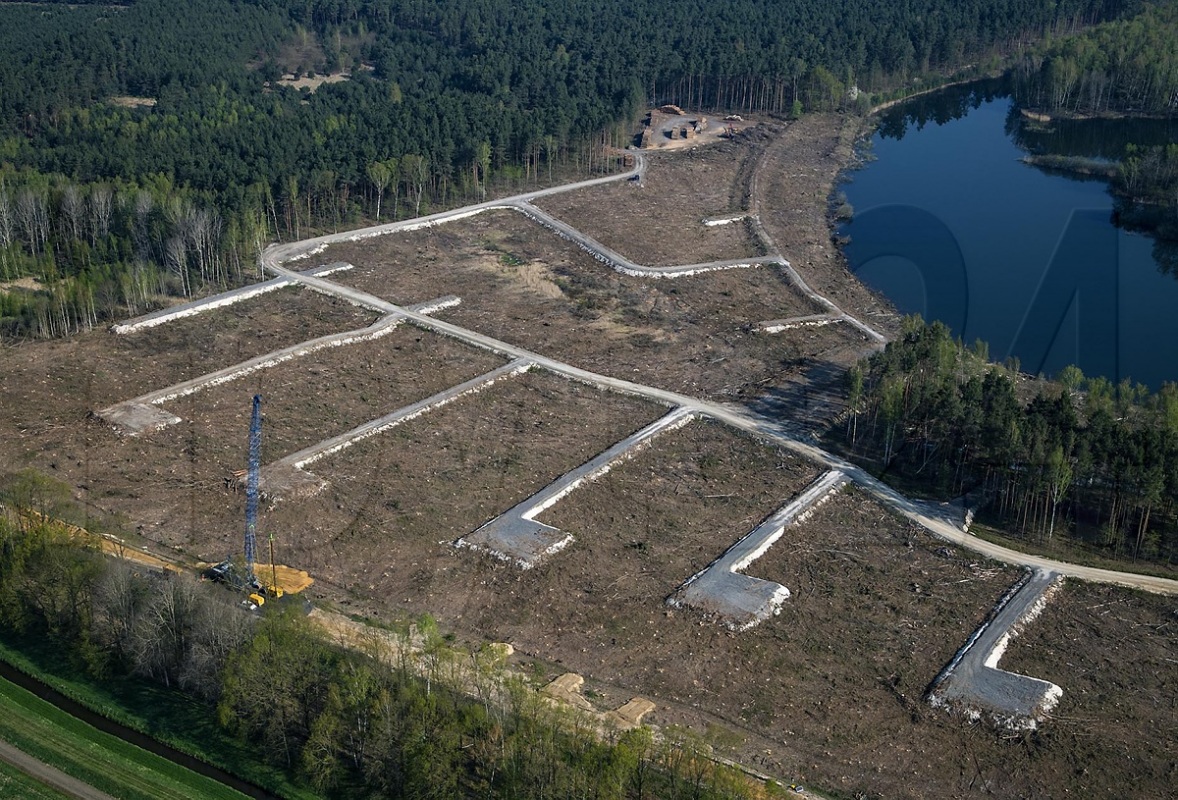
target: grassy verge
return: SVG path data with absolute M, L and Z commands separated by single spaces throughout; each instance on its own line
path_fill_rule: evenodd
M 0 737 L 38 759 L 113 796 L 128 800 L 176 797 L 224 798 L 228 800 L 236 800 L 245 797 L 232 789 L 96 729 L 62 711 L 8 681 L 0 680 Z
M 67 800 L 68 796 L 44 784 L 20 770 L 4 762 L 0 762 L 0 799 L 10 798 L 24 800 Z
M 0 637 L 0 658 L 19 670 L 35 677 L 89 709 L 280 796 L 297 800 L 315 800 L 317 795 L 294 784 L 284 772 L 265 763 L 260 754 L 219 727 L 212 710 L 180 693 L 145 681 L 121 678 L 109 679 L 100 683 L 62 662 L 60 654 L 41 641 L 9 639 Z M 189 793 L 174 796 L 202 797 L 206 795 Z M 229 796 L 242 797 L 235 792 Z

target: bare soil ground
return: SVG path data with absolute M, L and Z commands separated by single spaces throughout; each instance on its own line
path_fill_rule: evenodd
M 430 613 L 461 619 L 462 609 L 490 602 L 478 584 L 490 573 L 505 571 L 516 579 L 520 571 L 487 557 L 453 549 L 451 543 L 548 485 L 557 478 L 666 412 L 665 408 L 589 387 L 535 370 L 447 406 L 313 465 L 315 474 L 330 481 L 330 488 L 314 499 L 283 501 L 259 522 L 278 530 L 288 557 L 344 591 L 339 598 L 372 613 L 387 614 L 391 607 L 411 614 Z
M 0 348 L 0 441 L 0 475 L 30 466 L 65 482 L 95 514 L 125 519 L 128 532 L 162 532 L 152 540 L 175 545 L 206 524 L 197 518 L 198 503 L 180 504 L 192 486 L 221 487 L 228 472 L 245 464 L 245 438 L 224 459 L 201 456 L 211 450 L 208 439 L 187 424 L 143 438 L 120 438 L 105 424 L 88 417 L 94 410 L 314 336 L 365 326 L 375 318 L 372 313 L 312 292 L 292 288 L 267 294 L 224 309 L 121 336 L 98 330 L 66 340 Z M 248 414 L 244 428 L 226 427 L 220 438 L 246 435 Z M 178 405 L 181 415 L 189 411 L 182 402 Z M 248 394 L 240 405 L 247 410 Z
M 748 160 L 758 158 L 758 148 L 747 142 L 726 141 L 673 153 L 647 153 L 649 167 L 641 185 L 631 182 L 617 183 L 540 198 L 535 205 L 641 265 L 666 266 L 762 255 L 765 251 L 744 221 L 710 227 L 703 224 L 705 218 L 726 217 L 747 211 L 747 174 L 742 168 Z
M 231 463 L 235 456 L 245 467 L 241 430 L 248 430 L 252 394 L 261 393 L 264 399 L 264 458 L 267 463 L 346 431 L 500 366 L 504 360 L 488 352 L 470 347 L 451 339 L 404 325 L 375 341 L 324 350 L 166 404 L 168 409 L 192 423 L 211 442 L 221 442 L 225 451 L 217 458 Z
M 71 339 L 67 346 L 77 351 L 73 357 L 91 360 L 92 392 L 101 387 L 103 394 L 95 397 L 95 409 L 222 368 L 302 341 L 337 332 L 366 327 L 378 317 L 372 312 L 308 290 L 290 287 L 254 297 L 220 311 L 199 314 L 120 336 L 99 330 Z M 15 348 L 13 354 L 26 348 Z
M 829 298 L 845 310 L 889 336 L 899 331 L 899 317 L 887 300 L 872 293 L 848 271 L 845 259 L 832 240 L 828 200 L 841 172 L 852 162 L 852 147 L 863 123 L 858 117 L 835 115 L 807 115 L 783 127 L 779 124 L 749 131 L 745 136 L 761 138 L 763 145 L 762 156 L 757 165 L 754 198 L 763 225 L 786 257 L 814 290 Z
M 570 639 L 545 644 L 563 655 L 563 664 L 635 689 L 660 703 L 650 720 L 657 724 L 693 722 L 691 708 L 710 712 L 747 737 L 742 752 L 745 763 L 761 764 L 773 772 L 849 792 L 866 791 L 872 796 L 952 796 L 922 771 L 944 745 L 935 720 L 927 720 L 921 694 L 1014 577 L 1012 572 L 953 553 L 939 554 L 939 542 L 851 491 L 832 499 L 802 526 L 792 529 L 747 571 L 750 575 L 780 582 L 794 593 L 779 616 L 735 637 L 690 611 L 670 611 L 634 601 L 606 609 L 626 638 L 610 632 L 612 648 L 594 640 L 579 655 Z M 717 454 L 704 446 L 695 450 L 716 477 L 704 484 L 689 477 L 675 494 L 624 493 L 622 482 L 641 487 L 658 468 L 637 461 L 576 499 L 586 509 L 603 506 L 608 495 L 610 513 L 623 519 L 667 516 L 677 521 L 660 546 L 690 551 L 692 541 L 708 542 L 715 555 L 801 488 L 802 482 L 765 493 L 755 512 L 741 514 L 751 466 L 760 480 L 783 471 L 772 459 L 750 457 L 748 445 Z M 922 772 L 918 791 L 904 791 L 913 769 Z M 663 557 L 642 565 L 660 574 Z M 734 514 L 705 510 L 718 502 Z M 704 523 L 698 529 L 681 521 L 698 518 Z
M 838 495 L 751 566 L 749 574 L 784 584 L 794 592 L 780 616 L 736 637 L 690 611 L 668 610 L 663 599 L 812 480 L 819 468 L 711 422 L 693 421 L 539 516 L 577 537 L 571 547 L 529 573 L 450 544 L 666 411 L 540 372 L 514 378 L 312 465 L 331 485 L 323 494 L 263 511 L 260 532 L 278 536 L 278 560 L 312 572 L 310 595 L 380 619 L 428 613 L 465 639 L 509 641 L 551 677 L 570 670 L 587 676 L 586 697 L 612 708 L 640 693 L 658 703 L 650 720 L 658 725 L 719 723 L 743 737 L 736 750 L 744 762 L 853 797 L 951 797 L 1168 796 L 1176 776 L 1174 688 L 1178 681 L 1173 601 L 1109 589 L 1070 585 L 1013 647 L 1001 666 L 1055 681 L 1065 689 L 1057 715 L 1040 733 L 1012 736 L 928 708 L 923 691 L 1017 574 L 952 550 L 853 491 Z M 496 358 L 408 327 L 369 345 L 339 348 L 173 403 L 184 423 L 148 436 L 122 438 L 87 414 L 97 408 L 318 335 L 368 325 L 374 315 L 314 294 L 290 290 L 123 338 L 101 331 L 64 341 L 0 348 L 0 474 L 30 465 L 71 485 L 78 500 L 154 547 L 214 561 L 240 549 L 244 498 L 225 482 L 245 461 L 249 395 L 260 389 L 268 397 L 265 460 L 494 366 Z M 754 324 L 815 311 L 775 270 L 741 270 L 672 281 L 625 278 L 515 213 L 504 212 L 425 231 L 334 247 L 323 259 L 352 261 L 360 269 L 336 276 L 404 305 L 452 293 L 464 298 L 448 319 L 579 366 L 699 395 L 750 402 L 786 417 L 831 405 L 823 391 L 865 343 L 844 325 L 760 335 Z M 753 196 L 780 248 L 812 285 L 852 312 L 886 328 L 895 318 L 848 274 L 829 239 L 825 200 L 855 125 L 836 117 L 810 117 L 745 144 L 765 153 Z M 752 168 L 700 155 L 683 172 L 707 186 L 740 186 Z M 703 215 L 697 208 L 658 235 L 674 239 Z M 599 223 L 623 233 L 624 214 Z M 593 226 L 589 204 L 573 224 Z
M 766 335 L 754 329 L 760 321 L 815 313 L 815 307 L 776 270 L 760 268 L 732 270 L 676 279 L 642 279 L 622 276 L 517 213 L 502 210 L 421 232 L 388 236 L 329 248 L 321 257 L 324 261 L 345 260 L 358 268 L 340 275 L 339 280 L 399 303 L 424 294 L 456 294 L 463 298 L 462 305 L 440 315 L 458 324 L 587 369 L 701 396 L 728 398 L 753 398 L 789 374 L 815 360 L 843 359 L 862 344 L 861 336 L 843 325 Z
M 1002 668 L 1047 679 L 1065 688 L 1051 721 L 1027 747 L 1036 760 L 1050 762 L 1050 771 L 1024 767 L 1025 791 L 1025 797 L 1059 797 L 1065 789 L 1075 796 L 1157 798 L 1172 797 L 1178 774 L 1178 609 L 1173 598 L 1071 581 L 1007 653 Z

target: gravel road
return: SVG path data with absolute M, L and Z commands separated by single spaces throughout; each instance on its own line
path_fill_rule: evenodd
M 514 359 L 525 359 L 546 370 L 582 382 L 696 412 L 778 444 L 816 462 L 844 473 L 851 481 L 889 507 L 912 520 L 944 540 L 1002 562 L 1096 582 L 1116 584 L 1166 594 L 1178 594 L 1178 580 L 1072 564 L 1024 553 L 971 536 L 955 523 L 948 520 L 941 506 L 908 498 L 859 467 L 789 432 L 783 425 L 742 407 L 716 403 L 581 369 L 482 334 L 400 307 L 357 289 L 343 286 L 308 273 L 295 272 L 282 266 L 286 261 L 306 257 L 335 242 L 365 238 L 401 230 L 411 230 L 477 214 L 488 208 L 527 201 L 541 196 L 643 175 L 646 161 L 637 153 L 635 169 L 630 172 L 475 205 L 414 220 L 269 247 L 262 255 L 263 265 L 270 273 L 369 308 L 401 314 L 417 326 Z M 786 268 L 811 298 L 856 327 L 877 343 L 885 341 L 882 335 L 809 288 L 791 267 Z

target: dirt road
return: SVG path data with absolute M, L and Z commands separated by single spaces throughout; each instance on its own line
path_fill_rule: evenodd
M 81 800 L 115 800 L 111 796 L 25 753 L 7 742 L 0 740 L 0 759 L 37 780 L 67 796 Z
M 1002 562 L 1047 571 L 1091 581 L 1121 585 L 1165 594 L 1178 594 L 1177 580 L 1077 565 L 1020 552 L 969 535 L 958 524 L 950 521 L 942 507 L 908 498 L 855 465 L 789 432 L 785 427 L 746 408 L 707 401 L 674 392 L 584 370 L 477 332 L 400 307 L 367 293 L 306 273 L 295 272 L 282 266 L 285 261 L 307 257 L 334 242 L 359 239 L 435 225 L 545 195 L 640 176 L 645 168 L 644 159 L 638 154 L 634 171 L 476 205 L 413 220 L 269 247 L 262 256 L 264 267 L 275 275 L 339 297 L 353 303 L 393 314 L 400 314 L 423 329 L 451 337 L 510 358 L 525 359 L 546 370 L 585 383 L 693 411 L 780 445 L 809 459 L 845 473 L 855 483 L 885 504 L 943 539 Z M 787 265 L 804 292 L 836 315 L 859 328 L 875 342 L 882 343 L 885 337 L 813 290 Z M 593 241 L 585 236 L 581 246 L 593 246 Z
M 1061 687 L 1048 681 L 999 669 L 998 664 L 1011 641 L 1023 627 L 1036 617 L 1060 585 L 1059 576 L 1053 573 L 1038 571 L 1026 575 L 1000 601 L 993 614 L 975 633 L 936 680 L 928 698 L 933 704 L 960 703 L 971 709 L 986 709 L 1003 723 L 1014 728 L 1033 729 L 1055 706 L 1062 694 Z

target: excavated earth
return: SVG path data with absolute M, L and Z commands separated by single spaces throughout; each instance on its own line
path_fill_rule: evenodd
M 746 572 L 791 589 L 781 614 L 738 636 L 693 611 L 666 607 L 665 598 L 818 476 L 819 467 L 713 422 L 696 420 L 562 499 L 538 518 L 575 536 L 573 544 L 529 572 L 451 544 L 668 410 L 534 370 L 498 383 L 311 465 L 326 490 L 263 509 L 259 532 L 276 534 L 279 560 L 312 573 L 314 600 L 385 621 L 428 613 L 464 641 L 511 641 L 519 665 L 551 679 L 568 670 L 586 675 L 585 697 L 607 709 L 640 694 L 656 702 L 649 723 L 690 725 L 751 766 L 846 797 L 1168 797 L 1176 777 L 1176 617 L 1172 599 L 1070 583 L 1008 652 L 1001 666 L 1058 683 L 1065 692 L 1055 715 L 1035 733 L 1010 734 L 930 708 L 922 698 L 931 681 L 1020 573 L 947 547 L 853 490 L 844 490 L 784 536 Z M 290 289 L 123 337 L 100 330 L 60 341 L 0 348 L 0 475 L 31 466 L 67 483 L 92 526 L 116 528 L 157 552 L 214 562 L 239 548 L 243 502 L 232 472 L 245 466 L 250 397 L 264 394 L 266 462 L 500 365 L 502 358 L 408 326 L 373 342 L 329 350 L 164 404 L 182 423 L 141 437 L 120 437 L 91 411 L 317 336 L 367 326 L 376 315 L 315 293 Z M 453 224 L 331 247 L 316 262 L 350 261 L 357 269 L 331 277 L 406 305 L 453 293 L 463 301 L 441 317 L 581 367 L 699 396 L 744 403 L 807 428 L 827 424 L 838 412 L 838 376 L 868 345 L 858 332 L 843 324 L 765 334 L 758 323 L 819 311 L 775 268 L 731 270 L 675 280 L 626 278 L 513 211 L 495 211 Z M 848 274 L 829 237 L 827 197 L 857 129 L 854 120 L 812 115 L 795 124 L 769 123 L 713 148 L 654 156 L 644 185 L 622 184 L 547 198 L 542 207 L 640 262 L 654 264 L 755 255 L 761 245 L 743 222 L 705 229 L 701 221 L 755 208 L 778 247 L 813 287 L 883 332 L 895 331 L 895 316 Z

